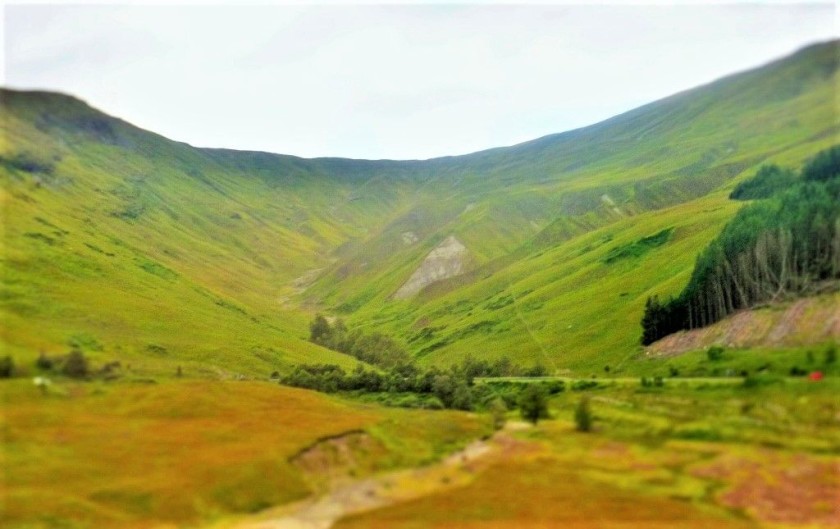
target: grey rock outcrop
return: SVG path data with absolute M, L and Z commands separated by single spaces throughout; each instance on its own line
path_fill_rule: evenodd
M 454 236 L 450 235 L 444 241 L 428 254 L 419 267 L 394 295 L 394 299 L 405 299 L 415 295 L 421 290 L 432 283 L 463 274 L 466 270 L 470 255 L 468 249 Z

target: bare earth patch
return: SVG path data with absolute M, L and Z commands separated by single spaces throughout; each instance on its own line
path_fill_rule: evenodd
M 777 346 L 818 344 L 833 339 L 840 339 L 840 294 L 836 293 L 818 297 L 801 299 L 785 307 L 774 307 L 742 311 L 712 325 L 699 329 L 674 333 L 649 346 L 647 350 L 649 356 L 665 357 L 677 355 L 690 351 L 703 349 L 712 345 L 719 345 L 738 348 L 765 345 Z
M 726 482 L 727 486 L 716 498 L 723 505 L 744 510 L 761 522 L 810 525 L 822 527 L 840 527 L 840 462 L 835 458 L 822 458 L 801 454 L 789 454 L 766 450 L 762 450 L 748 458 L 731 454 L 722 455 L 711 462 L 694 468 L 692 473 L 698 477 Z

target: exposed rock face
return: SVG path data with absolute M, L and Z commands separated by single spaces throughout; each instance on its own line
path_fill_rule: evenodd
M 404 299 L 415 295 L 425 287 L 438 281 L 464 274 L 469 260 L 469 251 L 455 236 L 449 236 L 443 242 L 430 252 L 419 267 L 394 295 L 395 299 Z

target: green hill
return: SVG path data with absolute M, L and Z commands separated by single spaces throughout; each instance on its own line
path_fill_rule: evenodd
M 261 375 L 302 362 L 331 362 L 349 366 L 356 361 L 306 342 L 307 324 L 315 310 L 344 315 L 353 327 L 370 326 L 399 338 L 423 361 L 447 363 L 469 354 L 543 363 L 553 368 L 580 370 L 621 363 L 637 351 L 644 302 L 651 294 L 676 294 L 687 282 L 696 256 L 742 205 L 727 199 L 732 187 L 768 160 L 791 168 L 838 140 L 838 42 L 814 45 L 784 59 L 645 106 L 595 125 L 517 145 L 467 155 L 420 161 L 308 159 L 273 154 L 197 148 L 169 140 L 103 114 L 72 97 L 53 93 L 2 91 L 0 157 L 3 215 L 3 280 L 0 295 L 4 345 L 21 365 L 29 365 L 39 352 L 62 354 L 71 342 L 83 346 L 96 361 L 119 360 L 135 373 L 171 373 L 181 364 L 187 374 Z M 437 246 L 452 235 L 466 248 L 462 275 L 431 284 L 415 296 L 397 300 L 393 296 Z

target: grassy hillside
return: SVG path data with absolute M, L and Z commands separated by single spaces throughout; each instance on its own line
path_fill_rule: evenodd
M 58 355 L 72 343 L 82 345 L 95 361 L 118 360 L 134 375 L 173 373 L 180 364 L 188 374 L 261 375 L 301 362 L 331 362 L 350 367 L 354 360 L 305 342 L 306 325 L 314 309 L 345 314 L 355 326 L 378 326 L 403 340 L 426 362 L 447 362 L 470 353 L 541 362 L 559 369 L 586 369 L 627 359 L 638 343 L 638 323 L 646 296 L 679 291 L 698 252 L 739 207 L 726 199 L 726 191 L 766 159 L 791 167 L 838 140 L 837 89 L 837 42 L 810 47 L 786 59 L 653 103 L 596 125 L 514 146 L 462 156 L 420 161 L 311 160 L 272 154 L 196 148 L 166 139 L 101 113 L 72 97 L 47 93 L 3 91 L 0 144 L 0 194 L 4 218 L 1 308 L 4 347 L 26 371 L 40 350 Z M 399 302 L 390 298 L 436 244 L 453 234 L 470 250 L 472 273 L 428 288 L 416 298 Z
M 384 298 L 361 309 L 352 319 L 383 326 L 402 337 L 418 356 L 429 362 L 450 362 L 468 354 L 493 357 L 508 355 L 560 370 L 571 369 L 580 374 L 623 365 L 638 350 L 639 322 L 647 296 L 676 294 L 689 278 L 698 252 L 715 236 L 742 205 L 728 199 L 728 191 L 768 160 L 792 167 L 838 140 L 836 44 L 807 49 L 788 59 L 678 95 L 592 127 L 522 145 L 538 159 L 546 152 L 569 153 L 578 161 L 587 160 L 586 149 L 598 149 L 598 158 L 555 179 L 552 194 L 582 209 L 578 216 L 562 215 L 509 254 L 484 264 L 468 276 L 430 287 L 418 301 L 406 303 L 386 302 Z M 707 148 L 700 161 L 691 162 L 693 153 Z

